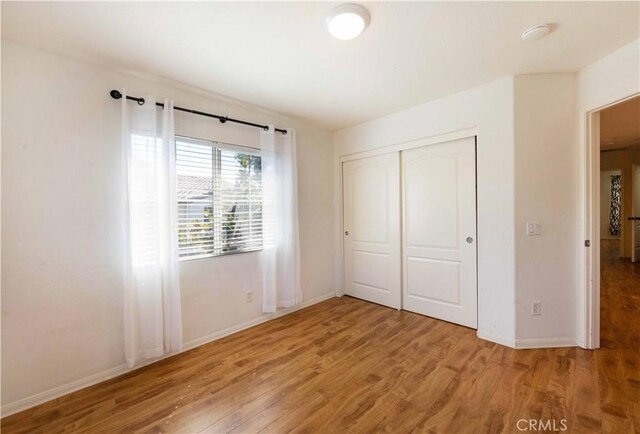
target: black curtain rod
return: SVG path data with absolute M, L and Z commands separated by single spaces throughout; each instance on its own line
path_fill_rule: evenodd
M 263 125 L 227 117 L 185 108 L 174 106 L 174 110 L 176 110 L 217 119 L 222 123 L 228 122 L 227 121 L 244 125 L 260 128 L 266 131 L 270 128 L 266 125 Z M 130 96 L 126 96 L 127 100 L 136 101 L 139 105 L 143 105 L 145 102 L 145 98 L 138 98 Z M 122 93 L 117 90 L 112 90 L 110 93 L 111 97 L 115 99 L 122 99 Z M 287 130 L 283 129 L 275 128 L 275 131 L 283 134 L 287 134 Z M 164 108 L 164 104 L 156 101 L 156 106 Z

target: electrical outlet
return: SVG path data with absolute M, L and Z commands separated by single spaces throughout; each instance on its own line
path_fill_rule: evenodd
M 246 294 L 246 302 L 248 303 L 253 302 L 253 291 L 247 291 Z
M 533 221 L 531 222 L 527 222 L 526 225 L 526 235 L 529 236 L 536 236 L 541 235 L 541 223 L 537 221 Z
M 531 306 L 531 312 L 532 316 L 540 316 L 541 314 L 541 302 L 533 302 Z

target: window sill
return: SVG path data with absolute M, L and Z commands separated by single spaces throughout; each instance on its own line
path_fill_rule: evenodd
M 182 257 L 179 258 L 179 262 L 196 260 L 201 259 L 205 259 L 221 257 L 230 256 L 247 253 L 253 253 L 260 252 L 264 249 L 262 247 L 258 248 L 249 250 L 233 251 L 216 254 L 209 254 L 196 256 Z

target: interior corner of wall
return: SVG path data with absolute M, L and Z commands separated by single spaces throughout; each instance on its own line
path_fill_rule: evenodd
M 512 348 L 516 349 L 516 339 L 513 337 L 500 336 L 496 334 L 490 332 L 486 332 L 478 328 L 477 333 L 477 337 L 481 339 L 495 343 Z

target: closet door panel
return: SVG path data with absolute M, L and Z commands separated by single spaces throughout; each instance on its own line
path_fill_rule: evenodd
M 387 306 L 399 309 L 401 300 L 400 239 L 399 153 L 392 153 L 343 163 L 344 252 L 344 285 L 346 294 Z
M 403 307 L 408 310 L 470 327 L 477 328 L 476 201 L 475 178 L 475 138 L 469 138 L 402 151 L 403 269 Z

